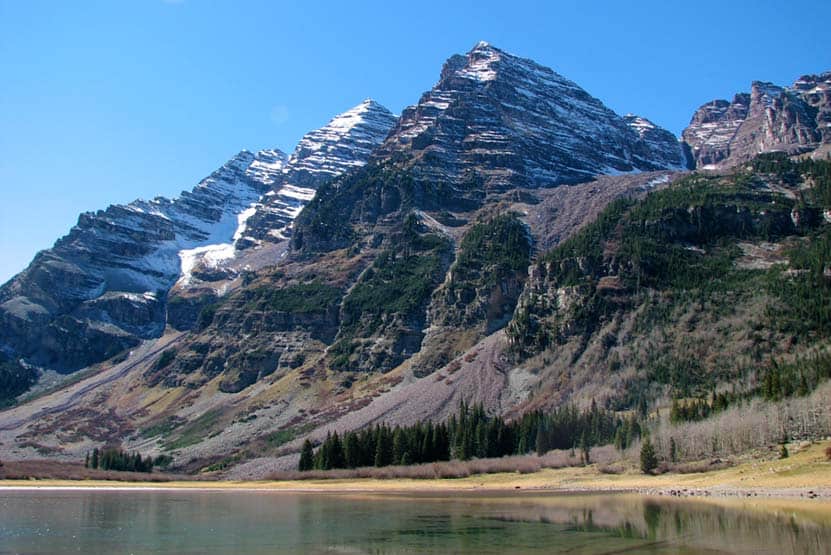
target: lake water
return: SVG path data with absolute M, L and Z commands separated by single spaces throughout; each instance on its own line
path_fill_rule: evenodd
M 0 553 L 270 553 L 477 553 L 558 553 L 581 554 L 610 553 L 763 553 L 831 554 L 831 522 L 828 504 L 748 500 L 723 503 L 630 495 L 551 495 L 523 494 L 500 496 L 451 495 L 447 496 L 345 495 L 262 492 L 37 490 L 0 490 Z

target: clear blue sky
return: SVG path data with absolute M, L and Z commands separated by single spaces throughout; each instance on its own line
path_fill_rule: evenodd
M 798 9 L 780 1 L 528 2 L 448 1 L 316 2 L 173 0 L 64 1 L 0 0 L 0 283 L 24 267 L 35 253 L 68 231 L 80 212 L 157 195 L 172 195 L 189 188 L 239 150 L 278 147 L 289 153 L 303 133 L 324 124 L 332 116 L 371 96 L 397 113 L 435 83 L 444 60 L 484 39 L 511 53 L 534 59 L 572 79 L 619 113 L 636 112 L 679 134 L 699 104 L 747 89 L 754 78 L 787 85 L 801 74 L 831 70 L 831 2 L 802 3 Z

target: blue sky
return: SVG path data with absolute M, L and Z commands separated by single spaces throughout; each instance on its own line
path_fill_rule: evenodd
M 831 70 L 831 2 L 814 2 L 797 10 L 780 1 L 536 2 L 432 2 L 315 2 L 172 0 L 71 1 L 0 1 L 0 283 L 25 267 L 37 250 L 50 246 L 76 222 L 79 213 L 142 197 L 169 196 L 189 188 L 239 150 L 278 147 L 289 153 L 302 134 L 370 96 L 397 113 L 435 83 L 444 60 L 454 53 L 464 53 L 480 40 L 546 65 L 573 80 L 621 114 L 634 111 L 679 134 L 699 104 L 747 89 L 754 78 L 786 85 L 802 74 Z

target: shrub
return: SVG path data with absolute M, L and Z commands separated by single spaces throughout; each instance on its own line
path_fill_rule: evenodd
M 163 369 L 170 365 L 176 358 L 176 349 L 168 349 L 163 352 L 156 362 L 155 367 L 158 370 Z
M 826 459 L 829 461 L 831 461 L 831 446 L 828 446 L 825 451 Z

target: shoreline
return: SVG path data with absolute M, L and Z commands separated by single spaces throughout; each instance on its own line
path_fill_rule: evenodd
M 39 480 L 35 481 L 10 480 L 8 484 L 0 482 L 0 497 L 4 491 L 19 492 L 37 490 L 41 491 L 164 492 L 181 492 L 216 493 L 223 492 L 246 493 L 267 493 L 345 495 L 363 494 L 429 497 L 442 497 L 448 495 L 478 496 L 589 495 L 597 494 L 620 495 L 636 495 L 698 499 L 771 499 L 813 501 L 820 503 L 831 503 L 831 488 L 804 487 L 800 488 L 741 488 L 718 486 L 711 488 L 643 487 L 594 487 L 588 486 L 567 488 L 555 487 L 514 488 L 502 487 L 460 487 L 446 484 L 421 488 L 397 485 L 388 488 L 386 483 L 396 480 L 369 480 L 359 486 L 343 487 L 339 484 L 332 484 L 328 487 L 284 487 L 283 483 L 261 482 L 172 482 L 150 486 L 140 482 L 117 483 L 109 481 Z
M 653 476 L 640 473 L 634 469 L 612 474 L 602 472 L 597 466 L 544 469 L 531 473 L 510 472 L 473 475 L 461 478 L 346 478 L 295 480 L 256 480 L 243 481 L 221 480 L 121 481 L 98 479 L 70 479 L 36 478 L 0 480 L 0 495 L 5 491 L 23 491 L 36 489 L 48 491 L 186 491 L 219 492 L 227 491 L 250 492 L 342 494 L 437 495 L 567 495 L 624 493 L 681 498 L 724 498 L 808 500 L 829 503 L 831 499 L 831 461 L 826 460 L 824 449 L 827 442 L 813 444 L 785 459 L 772 460 L 748 459 L 733 466 L 697 473 L 667 473 Z

